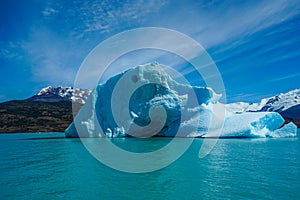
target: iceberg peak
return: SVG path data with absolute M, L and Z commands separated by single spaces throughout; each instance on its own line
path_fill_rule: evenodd
M 281 116 L 277 113 L 268 112 L 235 114 L 224 110 L 225 106 L 217 101 L 221 96 L 217 94 L 210 88 L 178 83 L 167 73 L 162 66 L 157 63 L 148 63 L 150 64 L 140 65 L 110 78 L 106 83 L 97 85 L 87 100 L 85 104 L 78 113 L 73 122 L 65 132 L 67 137 L 123 137 L 127 136 L 140 137 L 163 136 L 172 137 L 256 137 L 295 136 L 297 129 L 290 125 L 284 127 L 288 134 L 278 131 L 284 122 Z M 223 127 L 219 134 L 214 135 L 214 133 Z M 214 109 L 215 106 L 224 109 Z

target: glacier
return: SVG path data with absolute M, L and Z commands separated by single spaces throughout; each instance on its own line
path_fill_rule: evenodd
M 97 85 L 75 117 L 71 125 L 66 129 L 65 133 L 66 137 L 148 137 L 156 136 L 169 137 L 222 137 L 227 138 L 236 137 L 241 138 L 264 137 L 295 137 L 297 134 L 297 127 L 292 123 L 284 125 L 284 120 L 279 113 L 271 112 L 251 112 L 238 114 L 225 109 L 225 105 L 219 102 L 221 95 L 216 94 L 211 88 L 195 86 L 179 83 L 166 73 L 158 63 L 151 63 L 132 68 L 124 72 L 110 78 L 106 83 Z

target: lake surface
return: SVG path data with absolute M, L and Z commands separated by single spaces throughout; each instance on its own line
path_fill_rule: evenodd
M 87 152 L 79 139 L 65 139 L 62 133 L 51 133 L 47 134 L 0 134 L 0 199 L 300 199 L 300 142 L 299 138 L 273 139 L 219 139 L 212 152 L 202 160 L 197 157 L 203 139 L 196 139 L 185 154 L 179 159 L 168 167 L 151 173 L 137 174 L 131 174 L 117 171 L 102 164 Z M 125 139 L 114 139 L 115 143 L 127 146 L 134 146 L 138 141 L 141 151 L 146 151 L 150 143 L 160 146 L 165 145 L 169 138 L 159 138 L 141 139 L 127 138 Z

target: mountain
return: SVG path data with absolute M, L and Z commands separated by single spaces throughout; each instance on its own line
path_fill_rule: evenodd
M 45 88 L 44 88 L 37 94 L 27 99 L 29 101 L 49 102 L 69 101 L 71 101 L 75 103 L 84 104 L 88 96 L 90 95 L 91 91 L 86 89 L 79 89 L 71 87 L 61 87 L 63 86 L 55 87 L 49 86 Z
M 263 99 L 258 103 L 252 103 L 240 102 L 228 104 L 226 106 L 226 110 L 227 110 L 234 113 L 253 112 L 260 112 L 267 111 L 271 112 L 271 111 L 280 113 L 285 119 L 286 123 L 293 121 L 299 128 L 300 126 L 300 89 L 296 89 L 286 93 L 282 93 L 272 97 Z
M 281 112 L 286 111 L 291 108 L 295 106 L 300 105 L 300 89 L 296 89 L 289 92 L 280 94 L 269 98 L 265 98 L 263 99 L 258 103 L 252 103 L 240 102 L 228 104 L 226 105 L 226 109 L 231 112 L 235 113 L 252 112 L 260 112 L 265 111 L 283 113 Z
M 84 89 L 78 89 L 70 87 L 54 87 L 50 86 L 45 88 L 44 88 L 37 94 L 25 100 L 16 100 L 0 103 L 0 133 L 32 132 L 63 132 L 73 120 L 73 114 L 76 115 L 78 111 L 85 102 L 91 91 Z
M 281 113 L 283 116 L 294 119 L 300 120 L 300 105 L 295 105 L 297 106 L 290 107 L 289 109 L 285 110 L 282 112 Z

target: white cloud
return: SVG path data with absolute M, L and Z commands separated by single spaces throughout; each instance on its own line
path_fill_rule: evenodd
M 53 8 L 49 7 L 46 7 L 42 12 L 42 14 L 46 17 L 50 16 L 51 15 L 56 14 L 58 11 Z

